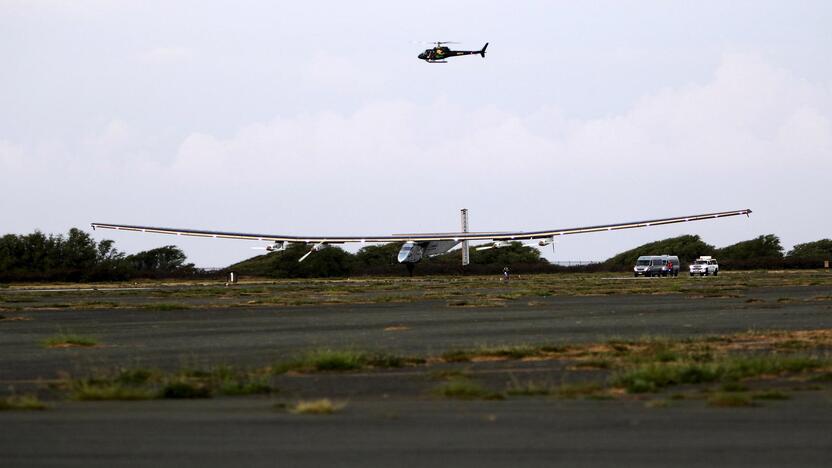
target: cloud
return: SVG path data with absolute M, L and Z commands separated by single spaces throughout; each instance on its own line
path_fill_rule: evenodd
M 329 87 L 333 89 L 354 89 L 355 87 L 370 88 L 383 84 L 385 78 L 377 67 L 370 67 L 371 63 L 365 62 L 357 63 L 349 58 L 320 51 L 316 51 L 302 67 L 302 73 L 305 80 L 317 85 Z
M 829 168 L 831 96 L 828 89 L 803 82 L 780 70 L 744 56 L 726 55 L 711 83 L 667 90 L 642 98 L 632 109 L 620 115 L 588 120 L 566 120 L 550 109 L 530 115 L 518 115 L 491 108 L 468 109 L 441 101 L 425 104 L 400 101 L 372 103 L 349 115 L 324 112 L 248 125 L 227 138 L 206 134 L 190 134 L 179 147 L 172 170 L 181 174 L 198 174 L 203 181 L 227 180 L 229 171 L 241 166 L 261 169 L 249 176 L 258 179 L 267 178 L 274 173 L 314 172 L 318 178 L 375 176 L 406 168 L 430 178 L 453 167 L 465 168 L 465 173 L 477 178 L 488 179 L 498 175 L 567 170 L 591 178 L 594 173 L 609 173 L 613 179 L 622 176 L 643 177 L 645 169 L 707 173 L 747 171 L 773 177 L 796 158 L 815 169 Z
M 76 220 L 111 215 L 114 221 L 296 233 L 378 233 L 455 228 L 457 208 L 470 207 L 475 229 L 536 228 L 560 227 L 728 209 L 751 208 L 757 212 L 750 222 L 724 221 L 564 241 L 570 259 L 600 259 L 639 242 L 687 232 L 701 233 L 709 243 L 725 244 L 769 232 L 780 234 L 786 245 L 828 236 L 832 222 L 816 215 L 828 209 L 827 176 L 832 170 L 832 86 L 810 83 L 752 56 L 727 54 L 708 82 L 661 90 L 640 99 L 627 112 L 594 119 L 569 119 L 550 106 L 522 115 L 488 106 L 469 108 L 439 99 L 425 104 L 403 100 L 370 102 L 351 113 L 315 112 L 248 124 L 229 134 L 195 132 L 185 137 L 161 163 L 142 158 L 144 136 L 116 118 L 97 136 L 61 150 L 44 150 L 0 141 L 0 170 L 9 177 L 32 173 L 25 168 L 50 166 L 42 182 L 65 192 L 69 212 Z M 213 245 L 189 250 L 198 264 L 217 265 L 240 253 L 219 254 Z M 112 199 L 97 199 L 95 209 L 73 207 L 72 201 L 113 193 Z M 31 225 L 39 216 L 25 200 L 16 213 Z M 5 199 L 15 190 L 28 191 L 26 183 L 0 189 Z M 84 157 L 72 163 L 61 153 L 70 148 Z M 94 184 L 94 188 L 72 192 L 71 187 Z
M 16 145 L 8 141 L 0 140 L 0 167 L 7 171 L 11 174 L 25 165 L 25 150 L 20 145 Z
M 141 63 L 148 65 L 170 65 L 184 63 L 192 59 L 194 54 L 191 49 L 184 47 L 168 46 L 170 47 L 160 47 L 147 50 L 139 54 L 138 58 Z

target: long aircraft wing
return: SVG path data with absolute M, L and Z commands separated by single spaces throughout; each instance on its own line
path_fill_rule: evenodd
M 261 234 L 157 227 L 103 223 L 91 223 L 93 230 L 98 228 L 198 237 L 237 239 L 297 243 L 333 244 L 352 243 L 371 243 L 443 241 L 513 241 L 542 239 L 565 235 L 618 230 L 696 221 L 751 214 L 751 209 L 739 210 L 639 221 L 560 229 L 532 231 L 498 232 L 469 232 L 400 234 L 376 236 L 301 236 L 277 234 Z

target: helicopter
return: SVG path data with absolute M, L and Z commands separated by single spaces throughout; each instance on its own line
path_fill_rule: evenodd
M 486 49 L 489 44 L 486 42 L 482 49 L 477 51 L 472 51 L 452 50 L 443 44 L 456 44 L 456 42 L 444 41 L 435 41 L 435 47 L 427 49 L 422 53 L 418 55 L 418 58 L 424 60 L 429 63 L 447 63 L 446 59 L 450 57 L 479 54 L 484 58 L 485 57 Z

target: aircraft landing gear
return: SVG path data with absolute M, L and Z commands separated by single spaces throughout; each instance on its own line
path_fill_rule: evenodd
M 411 277 L 413 276 L 413 272 L 415 268 L 415 263 L 408 263 L 410 262 L 406 263 L 406 266 L 408 270 L 409 276 Z

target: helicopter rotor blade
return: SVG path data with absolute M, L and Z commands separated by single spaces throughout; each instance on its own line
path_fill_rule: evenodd
M 440 47 L 445 44 L 460 44 L 460 42 L 452 41 L 433 41 L 435 42 L 431 42 L 431 43 L 436 45 L 436 47 Z

